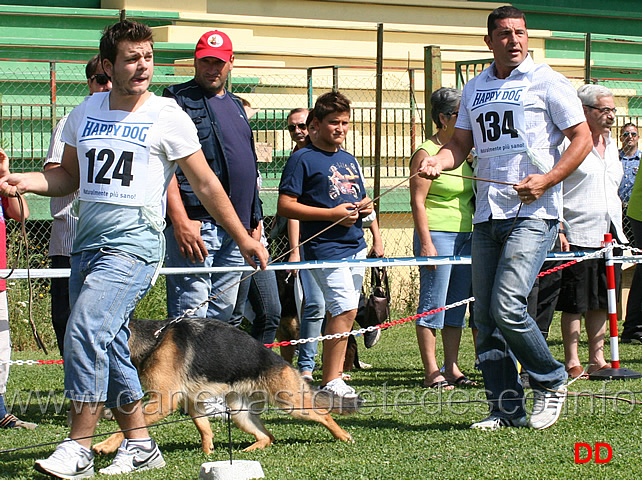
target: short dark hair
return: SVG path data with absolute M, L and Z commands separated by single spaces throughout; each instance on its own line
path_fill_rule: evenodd
M 102 59 L 108 59 L 112 64 L 115 63 L 119 43 L 123 41 L 128 41 L 138 43 L 149 41 L 153 47 L 153 33 L 150 27 L 144 24 L 135 21 L 123 20 L 112 25 L 105 27 L 100 42 L 100 55 Z
M 314 119 L 315 118 L 321 122 L 328 115 L 334 113 L 350 113 L 350 100 L 343 94 L 337 91 L 331 91 L 333 92 L 328 92 L 318 97 L 313 110 Z
M 526 27 L 526 19 L 523 11 L 517 8 L 510 5 L 505 6 L 499 7 L 492 11 L 489 15 L 487 21 L 487 26 L 488 36 L 491 36 L 493 31 L 497 28 L 496 21 L 499 20 L 509 18 L 522 18 Z
M 309 110 L 306 108 L 293 108 L 288 114 L 286 118 L 286 121 L 288 121 L 291 116 L 295 114 L 305 112 Z
M 98 68 L 101 58 L 99 54 L 97 54 L 89 60 L 87 64 L 85 70 L 87 80 L 88 79 L 93 76 L 96 72 Z
M 630 122 L 626 122 L 620 129 L 620 136 L 624 131 L 625 129 L 629 127 L 634 127 L 638 132 L 638 126 L 634 123 Z

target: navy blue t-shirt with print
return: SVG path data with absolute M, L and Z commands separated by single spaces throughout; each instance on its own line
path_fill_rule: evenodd
M 291 154 L 283 172 L 278 193 L 297 197 L 299 203 L 315 207 L 330 208 L 346 203 L 355 203 L 363 199 L 366 195 L 357 160 L 350 154 L 342 150 L 333 153 L 324 151 L 310 145 Z M 304 245 L 304 259 L 309 260 L 322 260 L 347 258 L 366 248 L 360 219 L 349 228 L 341 225 L 336 225 Z M 300 221 L 300 230 L 302 242 L 328 227 L 333 222 L 317 221 Z
M 252 132 L 247 120 L 242 114 L 237 103 L 226 93 L 220 96 L 214 95 L 208 99 L 215 116 L 219 119 L 218 123 L 221 129 L 223 148 L 228 161 L 229 195 L 231 202 L 244 227 L 249 229 L 252 215 L 252 207 L 257 179 L 257 172 L 254 154 L 252 147 Z

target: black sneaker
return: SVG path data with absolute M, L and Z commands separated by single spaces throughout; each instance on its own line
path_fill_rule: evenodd
M 642 334 L 635 334 L 631 336 L 626 336 L 622 335 L 620 339 L 620 342 L 626 344 L 642 344 Z

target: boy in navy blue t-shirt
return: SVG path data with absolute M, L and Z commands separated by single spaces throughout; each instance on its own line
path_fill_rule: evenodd
M 289 159 L 283 172 L 279 189 L 278 215 L 300 220 L 301 243 L 314 236 L 314 238 L 302 246 L 304 260 L 323 260 L 358 259 L 366 257 L 366 245 L 363 234 L 361 218 L 372 212 L 371 203 L 358 212 L 359 207 L 371 201 L 367 198 L 359 165 L 354 157 L 340 148 L 349 129 L 350 115 L 350 101 L 339 92 L 329 92 L 319 97 L 311 114 L 313 118 L 310 128 L 311 144 L 295 152 Z M 326 335 L 351 331 L 355 319 L 365 267 L 344 267 L 309 270 L 323 292 L 327 313 Z M 322 388 L 342 397 L 357 398 L 354 389 L 346 384 L 341 377 L 347 342 L 347 338 L 324 340 L 324 350 Z M 327 230 L 323 230 L 338 220 L 342 222 Z

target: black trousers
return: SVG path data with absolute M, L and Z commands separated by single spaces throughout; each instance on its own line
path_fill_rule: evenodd
M 52 323 L 56 337 L 58 347 L 61 355 L 63 355 L 65 330 L 70 313 L 69 290 L 69 278 L 52 278 L 50 290 L 51 298 L 51 315 Z M 64 256 L 51 256 L 51 268 L 70 268 L 70 257 Z
M 642 339 L 642 268 L 636 263 L 634 275 L 630 289 L 626 309 L 626 315 L 621 336 L 630 339 Z M 637 249 L 642 247 L 642 222 L 633 219 L 629 217 L 634 236 L 634 245 Z

